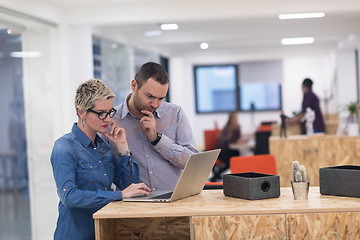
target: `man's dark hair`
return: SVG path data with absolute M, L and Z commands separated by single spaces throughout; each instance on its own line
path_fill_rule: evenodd
M 169 79 L 168 74 L 163 66 L 157 63 L 153 62 L 148 62 L 144 64 L 143 64 L 138 71 L 135 76 L 135 79 L 137 83 L 139 90 L 143 84 L 144 83 L 150 78 L 152 78 L 156 81 L 162 85 L 167 84 L 169 83 Z
M 307 78 L 305 80 L 304 78 L 302 85 L 310 89 L 312 89 L 313 81 L 311 79 Z

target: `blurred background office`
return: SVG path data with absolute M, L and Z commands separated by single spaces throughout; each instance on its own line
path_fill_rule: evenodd
M 325 115 L 337 114 L 344 104 L 359 100 L 360 2 L 355 0 L 333 1 L 326 0 L 293 2 L 284 0 L 264 1 L 227 0 L 223 1 L 149 0 L 118 1 L 114 0 L 0 0 L 0 104 L 1 108 L 0 129 L 0 239 L 51 239 L 55 228 L 57 212 L 57 198 L 49 158 L 54 140 L 70 130 L 69 126 L 76 120 L 72 105 L 73 93 L 79 83 L 95 76 L 106 81 L 116 94 L 119 104 L 130 90 L 130 82 L 139 65 L 147 61 L 155 61 L 161 63 L 168 69 L 171 81 L 168 100 L 183 107 L 190 121 L 199 150 L 204 149 L 204 130 L 214 128 L 214 121 L 221 128 L 225 125 L 228 111 L 238 111 L 243 134 L 253 134 L 264 123 L 280 121 L 279 115 L 281 108 L 287 116 L 299 111 L 302 95 L 299 87 L 303 79 L 308 77 L 315 81 L 314 90 L 318 95 Z M 312 18 L 284 19 L 288 13 L 318 13 Z

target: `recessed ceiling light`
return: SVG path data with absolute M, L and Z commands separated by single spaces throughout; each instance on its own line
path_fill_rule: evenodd
M 202 49 L 208 49 L 209 46 L 208 43 L 204 43 L 206 42 L 202 43 L 201 42 L 200 47 Z
M 278 18 L 282 20 L 291 19 L 295 19 L 312 18 L 320 18 L 325 16 L 325 13 L 323 12 L 316 12 L 314 13 L 302 13 L 284 14 L 279 14 Z
M 300 38 L 285 38 L 281 40 L 281 44 L 284 45 L 288 45 L 305 44 L 310 44 L 314 42 L 314 38 L 312 37 L 302 37 Z
M 176 30 L 178 29 L 178 25 L 174 23 L 170 23 L 172 24 L 161 24 L 161 26 L 160 26 L 162 30 Z
M 153 31 L 147 31 L 143 34 L 148 37 L 160 36 L 162 33 L 162 31 L 160 30 L 155 30 Z

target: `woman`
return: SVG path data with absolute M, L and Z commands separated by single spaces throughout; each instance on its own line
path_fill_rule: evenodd
M 238 142 L 241 136 L 241 131 L 236 112 L 230 112 L 228 120 L 225 126 L 222 130 L 217 140 L 216 148 L 220 148 L 221 150 L 219 157 L 221 161 L 220 166 L 214 166 L 213 171 L 213 176 L 210 181 L 214 182 L 221 178 L 221 174 L 229 168 L 230 158 L 234 156 L 239 156 L 240 154 L 238 150 L 234 150 L 229 147 L 230 144 Z
M 113 108 L 113 100 L 116 95 L 99 79 L 90 79 L 79 86 L 76 92 L 75 105 L 78 121 L 73 126 L 71 132 L 63 136 L 56 141 L 52 151 L 51 162 L 59 199 L 58 210 L 59 214 L 54 239 L 87 239 L 94 239 L 94 222 L 92 216 L 96 211 L 110 202 L 140 194 L 147 194 L 151 191 L 145 184 L 140 182 L 138 165 L 133 161 L 128 146 L 124 129 L 117 127 L 111 119 L 117 111 Z M 104 141 L 97 133 L 104 135 L 108 139 Z M 113 192 L 112 183 L 117 187 Z

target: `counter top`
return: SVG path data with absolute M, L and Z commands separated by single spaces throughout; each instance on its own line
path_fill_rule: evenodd
M 167 217 L 190 216 L 224 216 L 229 215 L 270 214 L 299 213 L 348 212 L 360 212 L 360 198 L 341 197 L 320 195 L 319 191 L 319 187 L 310 187 L 309 196 L 308 200 L 294 200 L 291 187 L 281 188 L 281 196 L 277 198 L 258 200 L 246 200 L 238 198 L 227 197 L 223 195 L 223 190 L 204 190 L 198 195 L 176 201 L 171 203 L 133 202 L 125 202 L 119 201 L 110 203 L 93 215 L 94 219 L 125 218 Z
M 289 140 L 301 140 L 316 139 L 320 139 L 324 140 L 331 139 L 329 140 L 336 139 L 353 139 L 360 138 L 360 136 L 353 136 L 343 135 L 341 136 L 332 134 L 316 133 L 312 135 L 292 135 L 285 138 L 286 137 L 274 136 L 270 136 L 270 139 L 273 140 L 284 140 L 282 141 Z

